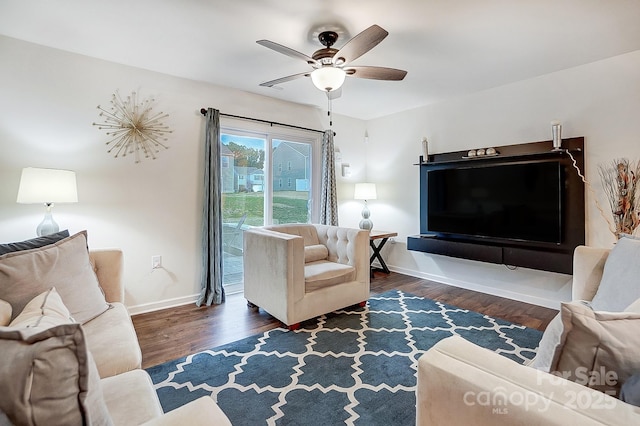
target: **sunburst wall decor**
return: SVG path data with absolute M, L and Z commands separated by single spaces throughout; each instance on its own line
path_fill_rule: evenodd
M 140 163 L 141 157 L 156 159 L 156 155 L 160 150 L 169 148 L 162 142 L 168 141 L 166 135 L 173 132 L 161 121 L 169 116 L 162 112 L 152 114 L 152 105 L 156 100 L 152 98 L 139 102 L 137 92 L 133 92 L 123 100 L 117 91 L 112 96 L 110 109 L 108 110 L 98 105 L 97 108 L 101 111 L 99 115 L 104 122 L 92 124 L 102 130 L 107 130 L 106 134 L 112 138 L 106 144 L 110 147 L 107 152 L 114 153 L 114 158 L 125 157 L 129 154 L 134 154 L 136 163 Z

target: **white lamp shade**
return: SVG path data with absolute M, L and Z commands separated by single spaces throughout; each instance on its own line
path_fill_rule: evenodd
M 359 200 L 373 200 L 377 199 L 376 187 L 374 183 L 356 183 L 354 193 L 354 199 Z
M 342 69 L 331 66 L 325 66 L 314 70 L 311 74 L 311 78 L 315 86 L 320 90 L 329 92 L 336 90 L 341 87 L 344 82 L 346 75 Z
M 37 168 L 28 167 L 23 169 L 17 196 L 17 203 L 31 204 L 32 203 L 73 203 L 78 202 L 76 179 L 76 175 L 74 171 Z

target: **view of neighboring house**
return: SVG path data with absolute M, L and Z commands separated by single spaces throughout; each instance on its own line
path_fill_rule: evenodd
M 310 148 L 308 144 L 282 141 L 273 149 L 273 191 L 308 191 L 310 175 Z M 243 192 L 263 192 L 265 175 L 264 170 L 257 167 L 236 166 L 235 156 L 233 151 L 225 144 L 221 144 L 222 187 L 224 193 Z
M 235 192 L 263 192 L 264 175 L 264 171 L 255 167 L 238 167 L 234 167 L 235 173 Z
M 248 175 L 248 188 L 253 192 L 264 192 L 264 170 L 260 169 L 255 169 L 252 173 Z
M 310 157 L 309 146 L 305 144 L 286 142 L 282 141 L 274 150 L 273 155 L 273 191 L 309 191 L 310 166 L 309 155 Z
M 224 144 L 220 144 L 221 152 L 221 169 L 222 193 L 231 193 L 235 192 L 234 165 L 234 155 L 232 151 Z

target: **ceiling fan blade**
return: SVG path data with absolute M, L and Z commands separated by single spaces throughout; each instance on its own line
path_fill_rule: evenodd
M 310 76 L 310 72 L 303 72 L 305 73 L 300 73 L 288 76 L 273 80 L 261 83 L 260 86 L 268 87 L 272 87 L 275 85 L 283 83 L 302 77 L 306 77 Z
M 396 81 L 403 80 L 407 73 L 407 71 L 398 69 L 372 66 L 351 66 L 353 67 L 344 68 L 344 70 L 348 76 L 360 78 L 382 80 L 391 80 Z
M 302 53 L 287 47 L 271 41 L 267 40 L 258 40 L 256 43 L 268 48 L 296 59 L 302 59 L 310 65 L 316 67 L 320 66 L 317 61 L 310 57 Z
M 389 33 L 379 26 L 374 24 L 357 35 L 347 42 L 334 56 L 332 60 L 334 64 L 340 66 L 353 61 L 370 50 L 382 41 Z

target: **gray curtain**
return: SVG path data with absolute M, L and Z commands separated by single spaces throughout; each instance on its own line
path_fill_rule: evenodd
M 202 255 L 201 292 L 196 304 L 197 306 L 223 303 L 225 297 L 224 290 L 222 286 L 223 274 L 222 233 L 221 183 L 220 166 L 221 159 L 220 154 L 220 125 L 219 110 L 208 108 L 206 115 L 204 173 L 204 193 L 202 223 Z
M 322 224 L 338 226 L 337 201 L 337 195 L 335 173 L 335 160 L 334 155 L 333 130 L 325 130 L 323 135 L 322 148 L 322 177 L 321 200 L 321 210 L 320 223 Z

